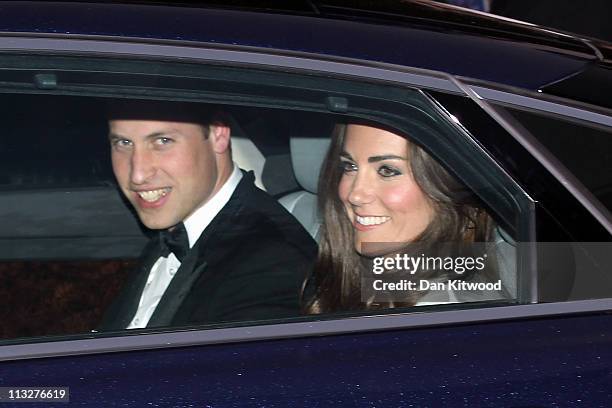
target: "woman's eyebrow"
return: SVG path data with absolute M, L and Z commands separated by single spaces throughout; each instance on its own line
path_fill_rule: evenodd
M 340 153 L 340 157 L 347 158 L 345 159 L 353 160 L 351 155 L 345 151 L 343 151 Z
M 407 158 L 395 155 L 381 155 L 377 156 L 372 156 L 368 158 L 368 162 L 370 163 L 382 161 L 387 160 L 402 160 L 406 161 L 408 159 Z

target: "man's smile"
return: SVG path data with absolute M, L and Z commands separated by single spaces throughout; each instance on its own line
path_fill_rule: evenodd
M 154 190 L 136 191 L 136 194 L 143 200 L 149 203 L 153 203 L 159 200 L 167 195 L 171 190 L 170 186 L 165 188 L 156 189 Z

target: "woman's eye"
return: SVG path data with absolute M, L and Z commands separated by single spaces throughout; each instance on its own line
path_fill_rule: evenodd
M 385 165 L 384 165 L 379 168 L 378 173 L 383 177 L 391 177 L 396 176 L 402 174 L 399 170 L 389 166 Z
M 354 163 L 346 161 L 341 161 L 340 163 L 341 171 L 345 173 L 352 172 L 357 170 L 357 166 Z

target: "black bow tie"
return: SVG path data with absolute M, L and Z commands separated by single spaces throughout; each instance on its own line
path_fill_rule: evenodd
M 189 250 L 189 241 L 187 232 L 183 223 L 181 222 L 170 229 L 161 231 L 160 234 L 160 240 L 162 251 L 162 256 L 166 257 L 172 252 L 175 256 L 181 262 Z

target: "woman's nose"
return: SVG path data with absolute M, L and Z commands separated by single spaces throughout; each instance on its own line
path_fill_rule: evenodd
M 355 177 L 348 196 L 348 200 L 352 205 L 359 206 L 372 202 L 374 198 L 374 195 L 371 183 L 368 182 L 367 178 L 363 175 L 358 175 Z

